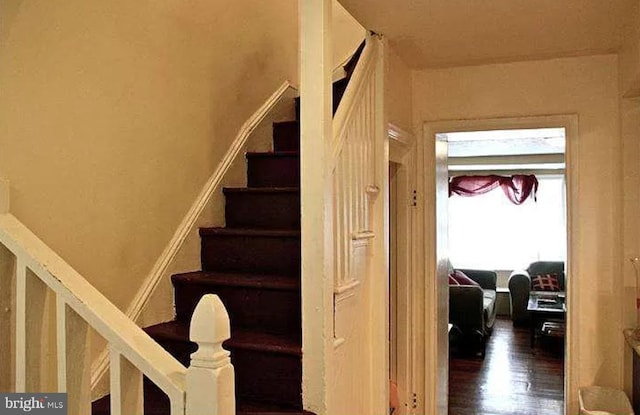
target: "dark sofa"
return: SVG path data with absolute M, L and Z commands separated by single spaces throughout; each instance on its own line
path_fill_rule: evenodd
M 537 275 L 548 274 L 557 274 L 561 292 L 565 292 L 565 264 L 561 261 L 539 261 L 531 263 L 527 269 L 523 271 L 514 271 L 509 278 L 508 285 L 510 293 L 511 311 L 512 320 L 514 325 L 525 325 L 529 323 L 529 313 L 527 310 L 529 295 L 532 289 L 532 283 L 531 278 Z
M 462 342 L 467 346 L 473 346 L 484 356 L 486 341 L 490 335 L 496 318 L 496 291 L 497 275 L 494 271 L 459 269 L 466 275 L 481 286 L 463 285 L 449 285 L 449 321 L 454 327 Z

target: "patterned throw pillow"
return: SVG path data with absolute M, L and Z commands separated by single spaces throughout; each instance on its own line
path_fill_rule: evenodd
M 535 291 L 561 291 L 561 290 L 558 278 L 558 274 L 554 273 L 546 274 L 537 275 L 532 278 L 532 289 Z
M 453 277 L 459 285 L 465 285 L 479 286 L 479 284 L 475 281 L 470 278 L 460 270 L 455 270 L 453 274 L 452 275 Z

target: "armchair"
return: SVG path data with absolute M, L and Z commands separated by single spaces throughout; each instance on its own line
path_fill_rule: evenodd
M 449 285 L 449 322 L 454 325 L 461 334 L 464 342 L 472 342 L 479 346 L 483 357 L 487 338 L 491 333 L 495 320 L 497 310 L 495 306 L 497 274 L 493 271 L 461 269 L 459 270 L 480 285 Z
M 564 262 L 560 261 L 539 261 L 531 263 L 527 269 L 523 271 L 514 271 L 509 278 L 508 285 L 510 293 L 511 311 L 512 320 L 514 325 L 521 325 L 528 324 L 530 318 L 527 307 L 530 292 L 532 289 L 532 283 L 531 278 L 536 275 L 556 273 L 561 291 L 565 291 L 565 281 Z

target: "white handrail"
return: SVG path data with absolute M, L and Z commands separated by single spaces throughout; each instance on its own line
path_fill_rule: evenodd
M 345 132 L 350 120 L 353 118 L 361 96 L 366 85 L 375 68 L 375 60 L 378 49 L 378 44 L 372 36 L 368 36 L 364 48 L 341 100 L 338 108 L 333 119 L 332 127 L 333 131 L 333 141 L 330 147 L 330 153 L 333 164 L 337 161 L 338 156 L 346 139 Z
M 185 414 L 185 405 L 187 390 L 186 379 L 188 370 L 149 336 L 75 270 L 54 252 L 11 214 L 0 214 L 0 243 L 16 257 L 16 393 L 28 390 L 28 350 L 27 338 L 29 332 L 27 312 L 35 305 L 28 302 L 29 275 L 33 274 L 47 286 L 56 296 L 57 311 L 56 315 L 58 339 L 58 362 L 58 382 L 68 382 L 58 386 L 58 391 L 68 391 L 70 401 L 77 400 L 76 391 L 67 390 L 69 382 L 76 383 L 78 372 L 89 368 L 73 368 L 74 361 L 65 355 L 73 349 L 73 330 L 68 330 L 69 326 L 75 324 L 75 331 L 86 332 L 77 329 L 78 321 L 82 321 L 97 332 L 109 343 L 112 357 L 112 389 L 115 384 L 118 390 L 112 390 L 112 414 L 119 412 L 130 415 L 142 404 L 142 375 L 146 376 L 170 398 L 172 415 Z M 69 414 L 86 412 L 91 402 L 78 402 L 76 407 L 69 410 Z M 129 392 L 134 386 L 139 396 L 131 397 Z M 214 400 L 209 391 L 206 396 L 195 398 Z M 86 348 L 84 344 L 75 346 L 75 350 Z M 121 397 L 122 401 L 115 404 L 113 400 Z M 75 386 L 80 390 L 86 386 Z M 74 371 L 73 375 L 65 372 Z
M 370 214 L 370 206 L 380 188 L 376 174 L 377 161 L 382 154 L 376 140 L 377 128 L 382 116 L 379 112 L 377 106 L 378 99 L 382 93 L 378 79 L 382 74 L 378 70 L 378 56 L 381 48 L 376 36 L 368 35 L 364 49 L 354 71 L 333 121 L 333 138 L 330 144 L 330 169 L 333 181 L 333 223 L 334 259 L 334 293 L 340 297 L 357 286 L 366 273 L 370 241 L 375 237 L 373 219 Z

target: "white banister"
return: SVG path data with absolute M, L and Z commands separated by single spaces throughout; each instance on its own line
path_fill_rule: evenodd
M 331 145 L 331 170 L 333 177 L 334 272 L 334 291 L 338 296 L 356 287 L 366 270 L 370 240 L 375 237 L 370 208 L 381 186 L 377 165 L 377 161 L 382 155 L 376 143 L 377 127 L 381 120 L 382 115 L 376 106 L 382 94 L 379 79 L 382 75 L 377 68 L 378 57 L 380 50 L 379 41 L 376 36 L 370 35 L 345 92 L 333 122 L 333 139 Z
M 190 329 L 190 340 L 198 345 L 198 350 L 191 355 L 191 364 L 187 373 L 187 392 L 186 411 L 187 415 L 235 415 L 234 372 L 230 359 L 230 353 L 222 347 L 222 343 L 230 337 L 230 324 L 228 315 L 221 301 L 216 295 L 209 294 L 202 297 L 193 314 Z
M 91 361 L 89 343 L 89 325 L 77 313 L 67 306 L 62 298 L 56 297 L 57 335 L 57 348 L 58 364 L 57 368 L 58 382 L 58 392 L 64 392 L 68 393 L 67 406 L 69 414 L 79 414 L 90 413 L 91 409 L 90 369 Z
M 388 409 L 388 308 L 389 242 L 388 153 L 384 104 L 384 43 L 380 35 L 370 34 L 333 120 L 333 135 L 330 145 L 332 158 L 329 171 L 333 186 L 330 192 L 331 198 L 332 252 L 334 304 L 333 314 L 334 320 L 333 347 L 342 349 L 334 355 L 338 365 L 347 364 L 350 370 L 357 368 L 358 378 L 349 389 L 358 388 L 363 391 L 359 396 L 335 390 L 335 401 L 343 403 L 342 413 L 382 413 Z
M 191 328 L 191 337 L 201 346 L 194 356 L 194 366 L 189 372 L 192 387 L 187 387 L 187 369 L 157 343 L 12 215 L 7 213 L 0 215 L 0 288 L 15 286 L 15 292 L 2 292 L 4 311 L 14 315 L 15 371 L 15 392 L 44 392 L 53 391 L 68 392 L 69 414 L 90 414 L 89 333 L 90 327 L 108 342 L 110 352 L 111 414 L 135 415 L 143 412 L 142 379 L 144 375 L 166 393 L 170 401 L 172 415 L 185 415 L 187 400 L 195 406 L 190 415 L 231 415 L 235 413 L 233 371 L 228 352 L 221 348 L 221 343 L 229 337 L 229 319 L 223 305 L 216 296 L 207 296 L 197 308 Z M 5 297 L 15 298 L 15 313 L 11 313 L 12 301 Z M 204 410 L 199 408 L 218 408 L 219 412 Z M 2 324 L 3 328 L 10 328 L 12 324 Z M 12 376 L 9 372 L 1 376 Z
M 110 346 L 110 391 L 111 389 L 110 401 L 111 415 L 118 415 L 139 414 L 143 414 L 143 378 L 141 372 L 117 351 L 116 347 Z

